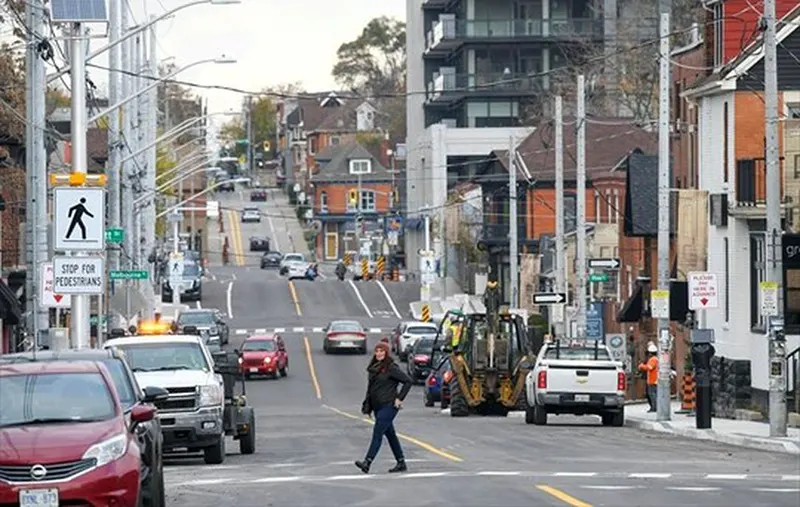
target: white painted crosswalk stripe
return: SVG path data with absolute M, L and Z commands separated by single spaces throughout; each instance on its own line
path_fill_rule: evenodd
M 708 474 L 705 479 L 714 480 L 743 480 L 747 478 L 747 474 Z
M 304 332 L 304 328 L 302 327 L 294 327 L 293 330 L 293 332 Z
M 323 327 L 314 327 L 312 330 L 312 332 L 316 333 L 320 333 L 323 332 Z
M 285 327 L 277 327 L 275 328 L 267 328 L 245 329 L 240 328 L 233 331 L 235 335 L 261 334 L 276 333 L 284 333 L 288 332 L 297 333 L 323 333 L 323 327 L 293 327 L 289 328 Z M 391 333 L 391 329 L 375 328 L 367 328 L 367 334 L 386 334 Z

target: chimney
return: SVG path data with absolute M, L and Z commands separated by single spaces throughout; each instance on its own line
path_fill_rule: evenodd
M 691 39 L 691 44 L 695 44 L 699 42 L 700 42 L 700 33 L 699 24 L 695 22 L 696 23 L 692 23 L 690 31 Z
M 394 155 L 391 149 L 391 144 L 389 139 L 389 135 L 390 134 L 386 133 L 380 143 L 380 156 L 379 160 L 381 164 L 387 169 L 391 169 L 391 160 Z

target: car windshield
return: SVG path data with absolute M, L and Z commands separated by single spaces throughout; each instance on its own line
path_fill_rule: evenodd
M 305 258 L 302 254 L 287 254 L 283 259 L 287 262 L 304 262 Z
M 272 259 L 280 258 L 282 257 L 281 253 L 277 252 L 268 252 L 264 254 L 264 258 L 265 257 Z
M 193 262 L 185 262 L 184 265 L 184 269 L 183 276 L 198 276 L 200 273 L 200 268 L 198 264 Z
M 121 405 L 125 411 L 137 403 L 136 394 L 128 373 L 125 368 L 123 361 L 120 359 L 109 359 L 103 361 L 110 374 Z
M 414 326 L 407 328 L 406 333 L 414 335 L 425 335 L 436 334 L 437 330 L 436 327 L 430 326 Z
M 433 339 L 419 339 L 416 343 L 414 349 L 414 354 L 420 354 L 431 355 L 433 351 L 434 341 Z
M 188 312 L 179 314 L 178 323 L 180 325 L 213 325 L 215 321 L 213 312 Z
M 544 359 L 551 359 L 583 361 L 592 361 L 596 359 L 602 361 L 610 361 L 611 359 L 607 351 L 603 348 L 599 347 L 597 350 L 597 356 L 595 357 L 595 347 L 580 347 L 576 348 L 562 347 L 559 349 L 552 347 L 545 352 Z
M 31 424 L 37 424 L 79 422 L 91 422 L 112 419 L 116 414 L 114 400 L 102 376 L 98 373 L 50 373 L 31 375 L 17 375 L 0 377 L 0 397 L 3 407 L 0 413 L 0 427 Z
M 118 346 L 125 354 L 128 363 L 134 372 L 182 370 L 196 370 L 211 371 L 200 345 L 196 343 L 143 343 L 141 344 L 130 344 Z
M 329 330 L 332 332 L 353 332 L 358 333 L 363 331 L 361 325 L 355 322 L 335 322 L 337 323 L 332 323 Z
M 272 352 L 277 351 L 277 346 L 274 340 L 249 340 L 244 342 L 242 349 L 244 351 Z

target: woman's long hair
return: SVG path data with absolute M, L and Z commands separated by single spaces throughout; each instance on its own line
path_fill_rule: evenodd
M 374 352 L 367 368 L 368 371 L 377 372 L 386 372 L 393 362 L 391 355 L 391 348 L 388 343 L 382 340 L 382 341 L 375 345 L 375 352 L 378 349 L 382 349 L 385 353 L 384 360 L 378 360 Z

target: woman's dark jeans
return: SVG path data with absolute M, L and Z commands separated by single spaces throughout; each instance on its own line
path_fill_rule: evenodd
M 403 451 L 393 425 L 393 421 L 399 410 L 391 406 L 386 406 L 378 409 L 374 413 L 375 423 L 373 429 L 372 440 L 366 456 L 369 460 L 374 460 L 381 446 L 383 437 L 385 435 L 396 460 L 400 461 L 404 459 Z

